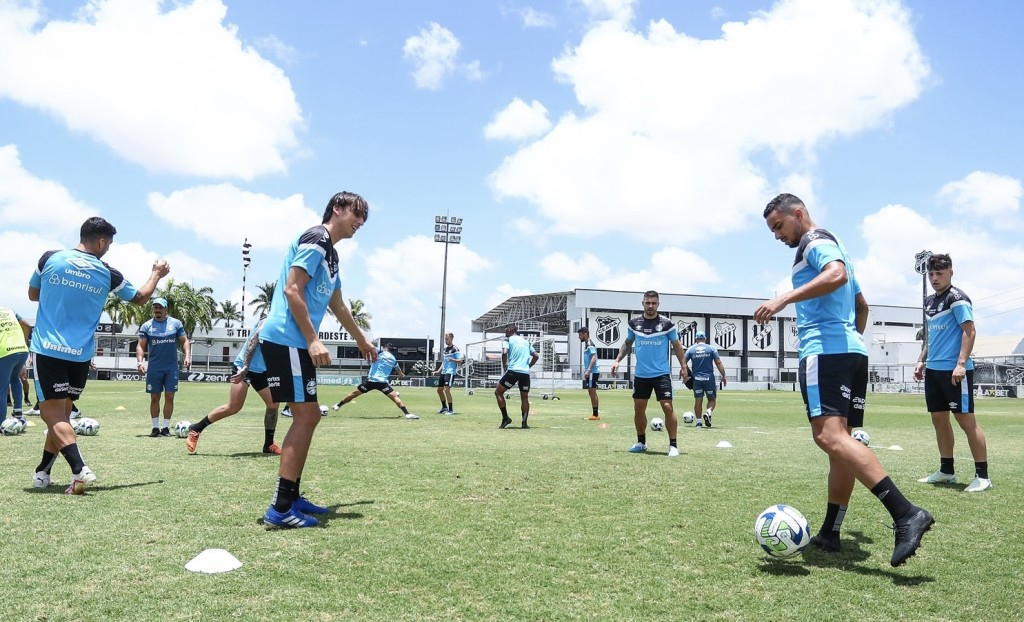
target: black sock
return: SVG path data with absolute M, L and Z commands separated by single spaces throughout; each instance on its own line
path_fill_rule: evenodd
M 205 429 L 207 427 L 213 423 L 208 419 L 208 416 L 204 416 L 202 420 L 190 426 L 190 430 L 194 431 L 198 433 L 202 433 Z
M 409 414 L 407 407 L 403 406 L 401 407 L 400 407 L 403 413 L 408 414 Z
M 955 473 L 954 468 L 954 458 L 944 458 L 940 457 L 940 472 L 951 475 Z
M 36 469 L 36 472 L 45 471 L 43 472 L 50 473 L 57 454 L 44 450 L 43 453 L 42 459 L 39 465 Z
M 291 507 L 293 501 L 298 498 L 298 483 L 279 477 L 276 491 L 272 500 L 272 504 L 275 510 L 282 513 L 287 512 Z
M 85 464 L 82 457 L 77 443 L 73 443 L 60 450 L 61 453 L 67 461 L 73 474 L 80 474 Z
M 507 407 L 504 406 L 500 407 L 500 409 L 504 420 L 505 419 L 509 419 L 507 412 Z
M 637 437 L 639 443 L 645 445 L 646 445 L 646 435 L 644 434 L 638 434 Z
M 987 460 L 983 462 L 976 462 L 975 465 L 976 472 L 976 476 L 983 479 L 989 479 L 988 472 L 988 465 Z
M 671 438 L 670 441 L 670 446 L 673 447 L 677 447 L 677 439 L 675 438 Z
M 442 410 L 443 409 L 447 409 L 447 403 L 442 399 L 440 403 L 441 403 Z
M 598 408 L 599 407 L 595 406 L 593 407 L 592 408 L 593 416 L 599 416 L 598 413 Z
M 893 482 L 890 477 L 887 476 L 870 490 L 883 504 L 894 520 L 898 520 L 910 512 L 913 506 L 904 496 Z
M 449 410 L 453 410 L 453 402 L 448 402 L 446 408 Z
M 522 423 L 524 426 L 527 425 L 527 422 L 529 414 L 528 412 L 523 412 L 521 413 L 522 419 Z
M 268 450 L 274 442 L 275 429 L 265 429 L 265 437 L 264 450 Z
M 826 513 L 819 533 L 823 535 L 833 534 L 838 537 L 847 508 L 848 507 L 832 503 L 827 503 Z

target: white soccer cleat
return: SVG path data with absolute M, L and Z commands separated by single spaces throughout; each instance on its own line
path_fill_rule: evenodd
M 678 457 L 680 453 L 677 447 L 673 446 L 669 446 L 668 452 L 667 456 L 671 458 L 674 457 Z
M 965 488 L 965 492 L 973 493 L 976 492 L 981 492 L 992 488 L 992 483 L 990 479 L 975 477 L 973 481 Z
M 947 484 L 955 484 L 957 481 L 955 474 L 947 474 L 940 471 L 937 471 L 926 477 L 918 479 L 918 483 L 927 483 L 936 484 L 940 483 Z
M 637 442 L 627 450 L 631 453 L 641 453 L 647 451 L 647 445 Z
M 410 413 L 406 414 L 405 415 L 405 419 L 411 420 L 420 419 L 420 417 L 414 414 Z
M 87 466 L 83 466 L 83 468 L 80 474 L 73 474 L 73 479 L 82 481 L 84 485 L 89 485 L 96 481 L 97 477 L 91 469 Z
M 48 487 L 51 483 L 51 478 L 50 474 L 43 471 L 39 471 L 34 474 L 33 480 L 33 487 L 35 488 L 42 489 Z

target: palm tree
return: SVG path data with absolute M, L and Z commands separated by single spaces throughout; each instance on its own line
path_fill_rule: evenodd
M 190 339 L 198 326 L 208 331 L 212 328 L 217 309 L 217 304 L 211 294 L 213 290 L 208 286 L 196 289 L 187 283 L 176 283 L 171 278 L 159 295 L 168 300 L 168 314 L 181 321 Z
M 369 331 L 371 328 L 371 322 L 373 318 L 372 314 L 366 311 L 364 303 L 361 299 L 349 299 L 349 305 L 352 316 L 358 326 L 365 331 Z
M 233 326 L 232 322 L 236 321 L 240 321 L 243 319 L 237 304 L 230 300 L 225 300 L 221 302 L 215 316 L 215 320 L 225 320 L 225 328 L 230 328 Z
M 257 317 L 269 313 L 277 282 L 267 282 L 262 285 L 257 285 L 257 289 L 260 293 L 254 298 L 252 306 L 253 307 L 252 316 Z

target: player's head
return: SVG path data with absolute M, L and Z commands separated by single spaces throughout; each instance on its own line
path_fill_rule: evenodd
M 343 191 L 332 196 L 324 210 L 322 224 L 326 225 L 335 220 L 340 221 L 342 225 L 341 230 L 342 236 L 346 238 L 351 237 L 355 234 L 356 230 L 368 221 L 369 209 L 367 202 L 359 194 Z
M 510 324 L 506 326 L 504 332 L 506 337 L 510 337 L 511 335 L 516 334 L 518 330 L 516 324 Z
M 454 338 L 454 334 L 451 332 L 447 332 L 444 337 L 446 345 L 451 346 L 453 343 Z
M 642 301 L 644 312 L 644 316 L 648 318 L 652 318 L 656 317 L 660 303 L 660 298 L 658 292 L 650 290 L 644 293 Z
M 167 310 L 168 304 L 166 299 L 161 297 L 156 297 L 151 300 L 152 313 L 155 320 L 162 321 L 166 319 L 167 315 Z
M 579 337 L 580 341 L 585 343 L 590 337 L 589 328 L 585 326 L 579 328 L 577 332 Z
M 80 244 L 86 247 L 97 257 L 101 257 L 106 253 L 110 246 L 116 233 L 116 229 L 111 223 L 100 217 L 91 217 L 82 224 L 80 231 Z
M 701 331 L 697 331 L 695 335 L 695 340 L 698 341 L 702 341 L 706 342 L 707 338 L 705 332 Z
M 394 345 L 392 343 L 388 342 L 383 345 L 382 350 L 388 352 L 393 352 L 394 349 Z
M 951 257 L 947 254 L 932 254 L 927 263 L 929 280 L 934 290 L 938 293 L 946 291 L 951 285 L 951 281 L 953 273 Z
M 813 227 L 813 223 L 810 219 L 805 204 L 795 195 L 783 193 L 772 199 L 767 205 L 763 213 L 767 225 L 774 234 L 776 239 L 781 241 L 792 248 L 799 246 L 801 236 Z

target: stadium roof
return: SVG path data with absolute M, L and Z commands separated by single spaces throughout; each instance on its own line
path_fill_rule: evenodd
M 972 358 L 984 357 L 993 357 L 1008 356 L 1016 354 L 1024 354 L 1024 335 L 1016 334 L 1018 335 L 1004 335 L 982 336 L 976 337 L 975 343 L 971 355 Z
M 472 322 L 472 331 L 480 333 L 500 332 L 509 324 L 514 323 L 524 329 L 529 323 L 546 323 L 546 334 L 569 334 L 569 323 L 567 317 L 567 302 L 570 291 L 561 292 L 511 297 Z

